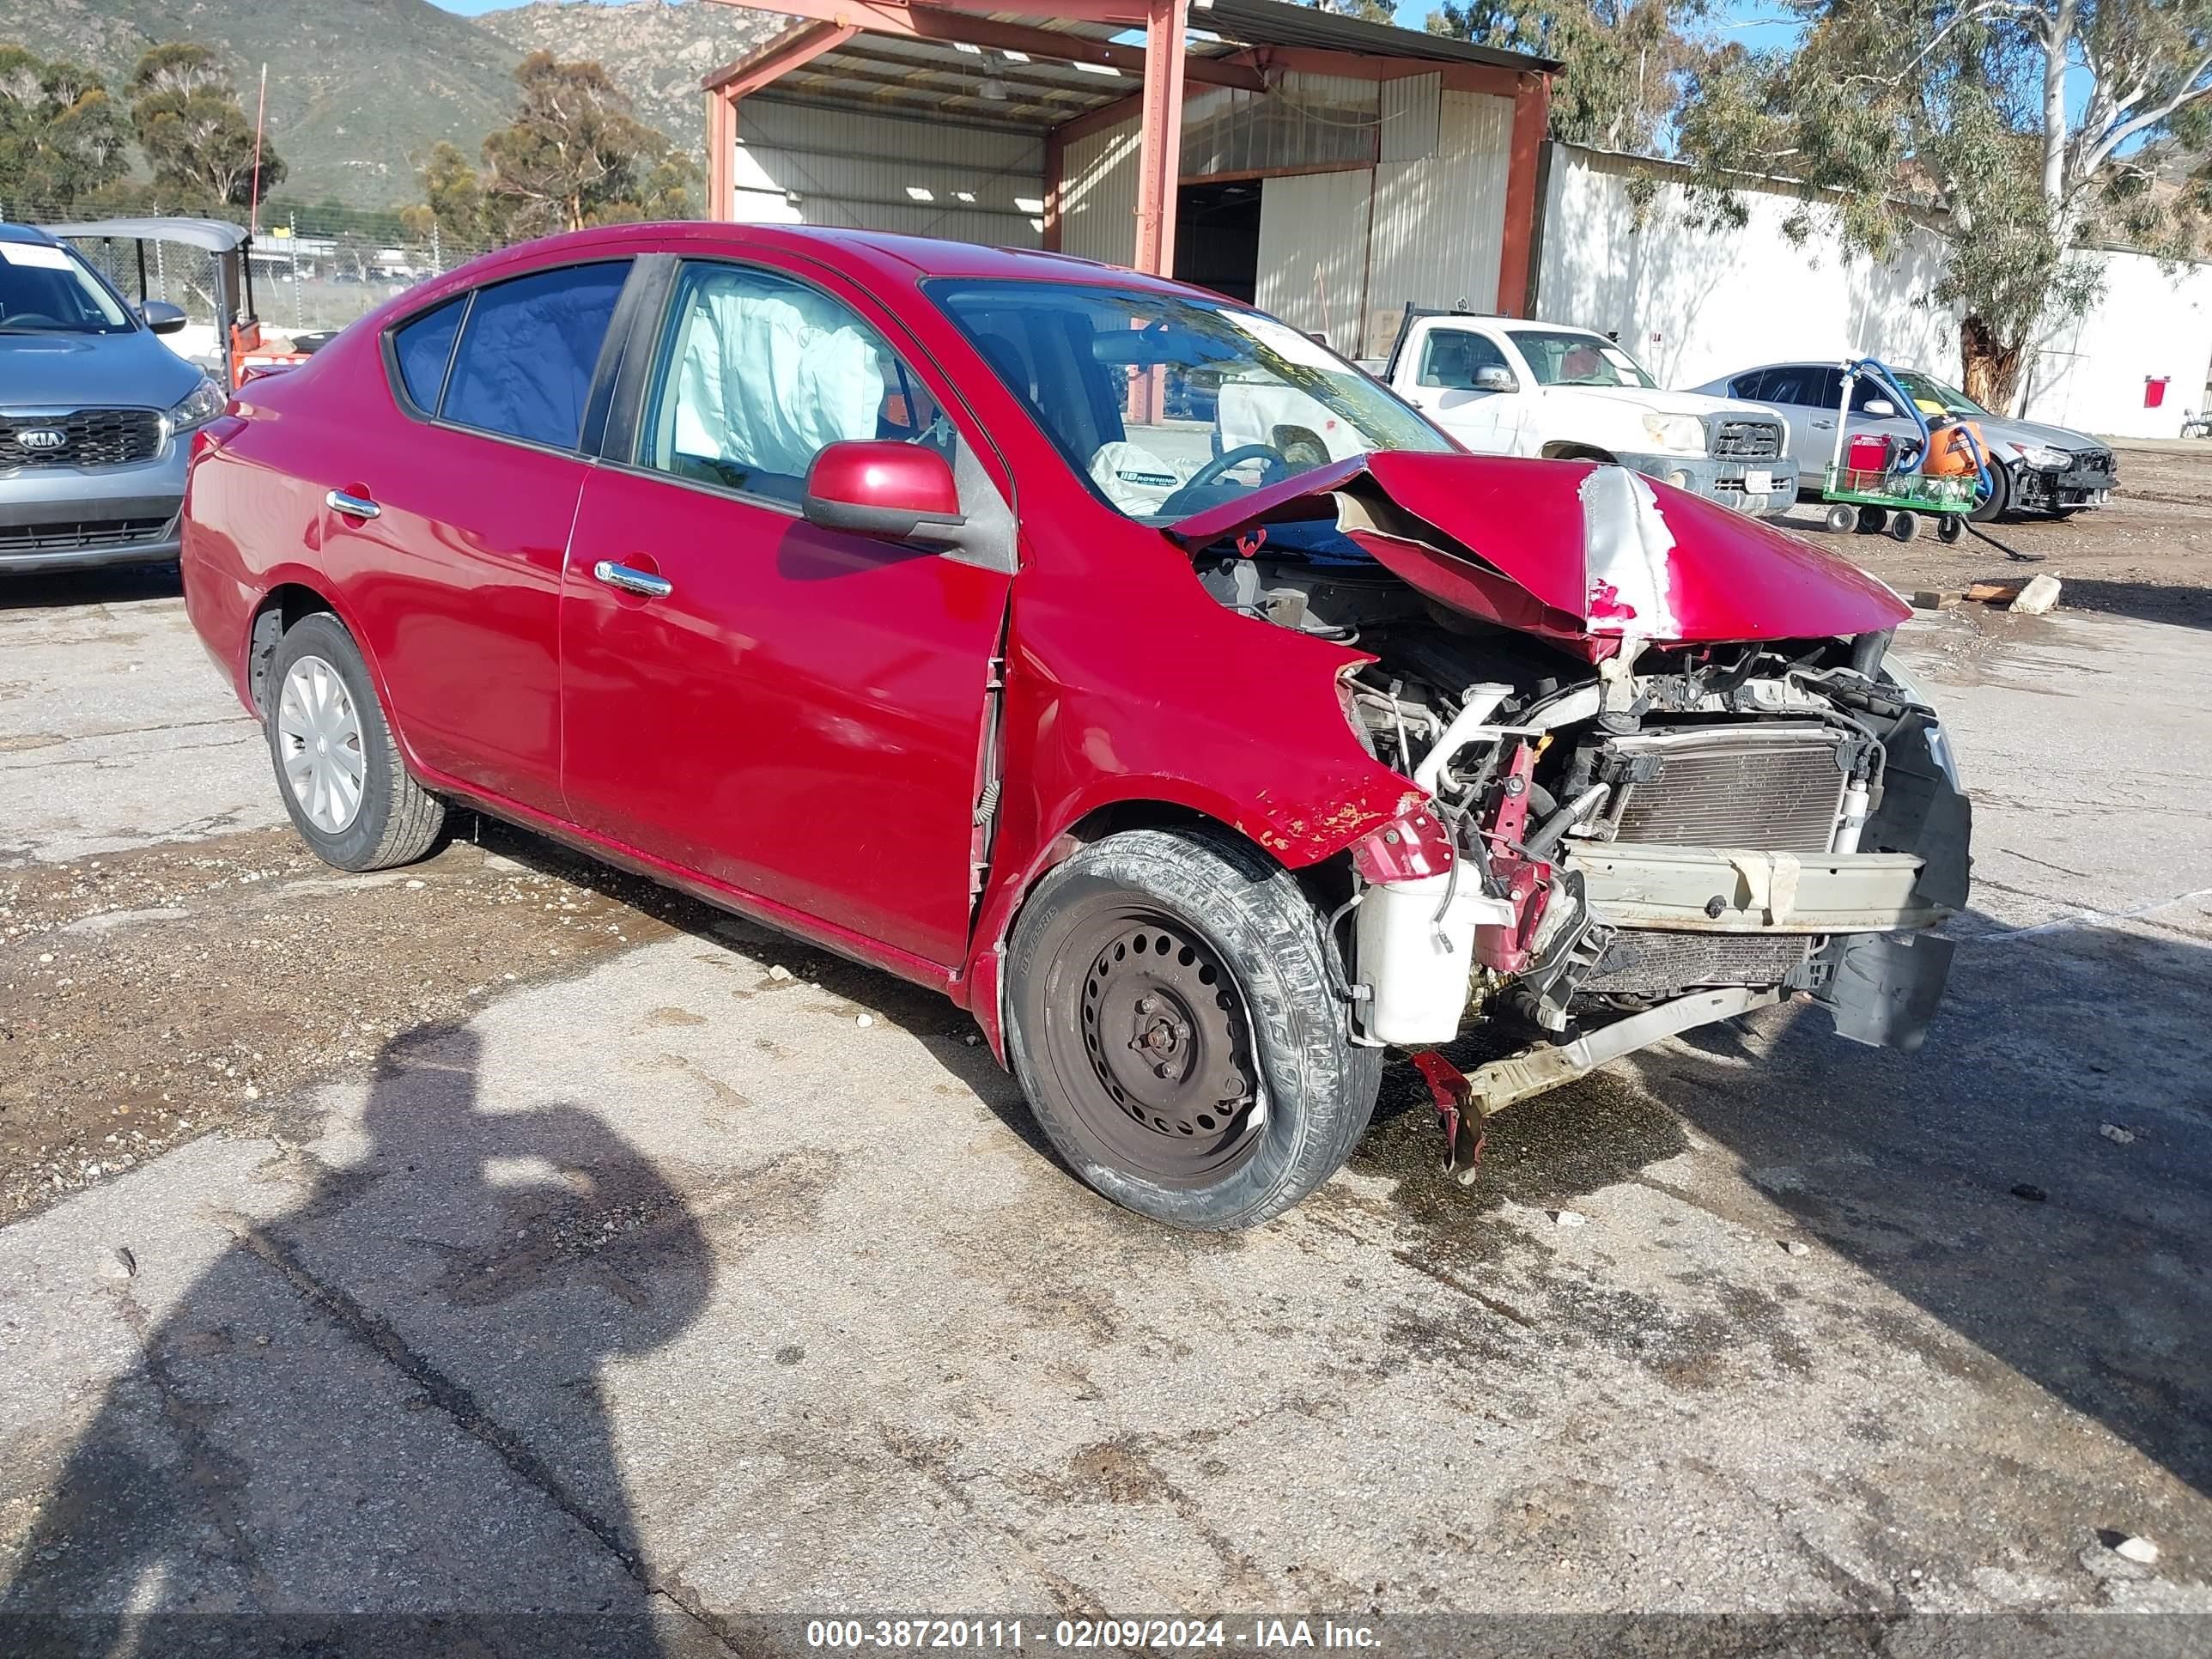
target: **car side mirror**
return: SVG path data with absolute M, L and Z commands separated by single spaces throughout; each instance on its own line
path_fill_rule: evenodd
M 1485 392 L 1502 393 L 1517 392 L 1519 389 L 1517 379 L 1509 368 L 1495 366 L 1477 368 L 1473 378 L 1474 389 Z
M 182 308 L 170 302 L 148 300 L 137 308 L 149 331 L 158 335 L 174 334 L 186 326 L 187 316 Z
M 951 467 L 943 454 L 933 448 L 896 441 L 854 440 L 831 443 L 817 453 L 808 472 L 803 503 L 804 517 L 817 526 L 896 541 L 951 541 L 966 522 Z
M 1898 413 L 1894 404 L 1887 399 L 1870 399 L 1863 405 L 1863 412 L 1877 417 L 1893 417 Z

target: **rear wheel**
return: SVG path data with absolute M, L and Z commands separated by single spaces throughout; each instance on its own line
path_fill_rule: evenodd
M 1828 508 L 1825 517 L 1826 526 L 1831 532 L 1839 534 L 1850 532 L 1856 529 L 1858 520 L 1858 512 L 1849 505 L 1836 505 Z
M 1026 904 L 1014 932 L 1007 963 L 1010 1059 L 1040 1125 L 1074 1170 L 1104 1195 L 1149 1218 L 1193 1230 L 1225 1230 L 1260 1223 L 1291 1207 L 1341 1166 L 1366 1127 L 1380 1083 L 1382 1051 L 1353 1044 L 1319 915 L 1288 872 L 1219 830 L 1127 831 L 1086 847 L 1048 874 Z
M 1885 508 L 1863 504 L 1857 510 L 1856 528 L 1858 533 L 1869 535 L 1881 533 L 1888 520 L 1888 514 Z
M 266 732 L 282 796 L 295 827 L 319 858 L 340 869 L 362 872 L 413 862 L 432 848 L 442 827 L 445 808 L 409 775 L 377 699 L 365 663 L 343 625 L 326 612 L 307 617 L 282 635 L 269 665 Z
M 1917 514 L 1909 510 L 1900 510 L 1891 514 L 1887 532 L 1900 544 L 1911 542 L 1917 535 L 1920 521 Z

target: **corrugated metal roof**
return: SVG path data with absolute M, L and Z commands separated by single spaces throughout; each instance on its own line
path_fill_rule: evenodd
M 975 125 L 1031 128 L 1056 126 L 1128 95 L 1142 85 L 1140 76 L 989 50 L 964 49 L 948 41 L 866 33 L 776 78 L 774 94 L 867 110 L 915 114 L 935 112 Z M 1191 11 L 1192 31 L 1221 38 L 1192 41 L 1192 55 L 1222 58 L 1248 48 L 1302 47 L 1438 64 L 1476 64 L 1512 70 L 1556 70 L 1556 62 L 1408 29 L 1374 23 L 1281 0 L 1214 0 L 1210 8 Z M 1138 31 L 1043 14 L 1009 10 L 983 14 L 992 21 L 1126 47 Z M 711 85 L 733 70 L 776 51 L 814 24 L 798 22 L 707 81 Z
M 1478 44 L 1359 19 L 1282 0 L 1214 0 L 1210 9 L 1191 10 L 1191 27 L 1218 33 L 1243 45 L 1311 47 L 1377 56 L 1480 64 L 1512 70 L 1558 70 L 1558 61 L 1483 46 Z

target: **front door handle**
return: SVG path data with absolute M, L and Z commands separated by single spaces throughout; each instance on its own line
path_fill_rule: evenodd
M 665 599 L 673 592 L 673 584 L 662 577 L 610 561 L 601 560 L 593 566 L 593 576 L 600 582 L 623 591 L 653 599 Z
M 326 493 L 325 501 L 326 507 L 347 517 L 364 520 L 373 520 L 380 515 L 380 507 L 372 499 L 333 488 Z
M 1832 428 L 1835 423 L 1832 421 L 1823 420 L 1814 420 L 1810 424 L 1814 428 L 1825 430 Z

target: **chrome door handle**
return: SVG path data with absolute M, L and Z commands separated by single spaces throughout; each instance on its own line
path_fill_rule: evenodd
M 1809 423 L 1814 429 L 1832 429 L 1835 423 L 1832 421 L 1817 420 Z
M 325 495 L 325 507 L 345 516 L 366 520 L 377 518 L 380 514 L 380 507 L 374 500 L 332 488 Z
M 593 574 L 596 580 L 609 586 L 644 597 L 657 599 L 666 598 L 674 592 L 672 583 L 664 578 L 610 561 L 601 560 L 593 566 Z

